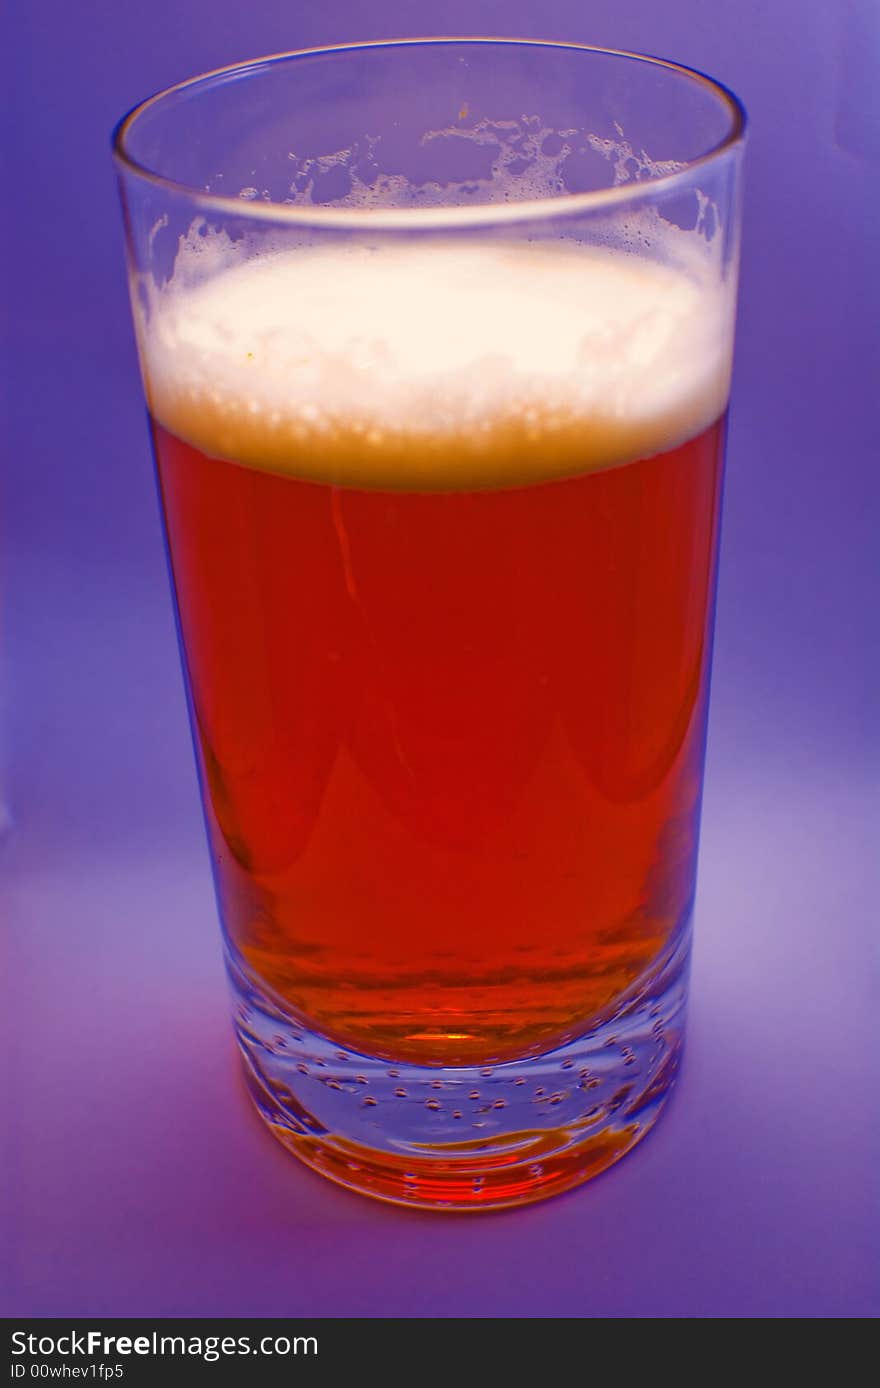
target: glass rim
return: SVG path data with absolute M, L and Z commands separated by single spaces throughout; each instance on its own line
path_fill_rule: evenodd
M 163 89 L 134 105 L 116 124 L 111 135 L 112 156 L 120 169 L 146 182 L 182 197 L 207 210 L 265 222 L 343 230 L 371 230 L 461 228 L 546 219 L 615 207 L 623 203 L 652 200 L 665 193 L 690 184 L 694 171 L 707 166 L 743 144 L 747 127 L 746 107 L 727 86 L 697 69 L 648 54 L 565 41 L 485 36 L 442 36 L 375 40 L 284 51 L 208 70 Z M 226 194 L 218 194 L 172 179 L 138 160 L 128 149 L 129 138 L 139 118 L 160 103 L 200 86 L 209 86 L 233 74 L 242 77 L 273 65 L 321 55 L 365 52 L 371 49 L 451 46 L 455 44 L 568 50 L 622 59 L 663 68 L 703 88 L 725 108 L 729 123 L 727 131 L 715 144 L 677 169 L 646 180 L 578 193 L 565 193 L 511 203 L 423 208 L 352 208 L 246 200 Z

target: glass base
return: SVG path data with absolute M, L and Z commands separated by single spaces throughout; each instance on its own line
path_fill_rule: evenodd
M 326 1177 L 362 1194 L 407 1206 L 452 1211 L 496 1209 L 534 1202 L 580 1185 L 618 1160 L 652 1129 L 670 1092 L 682 1051 L 691 930 L 684 929 L 673 952 L 633 991 L 616 1015 L 564 1045 L 540 1055 L 487 1066 L 431 1067 L 389 1062 L 344 1048 L 303 1026 L 264 991 L 236 958 L 226 958 L 235 999 L 234 1020 L 251 1098 L 275 1137 L 299 1159 Z

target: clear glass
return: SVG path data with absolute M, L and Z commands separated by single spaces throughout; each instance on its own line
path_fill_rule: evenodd
M 732 95 L 702 75 L 663 61 L 569 45 L 475 38 L 372 44 L 273 57 L 197 78 L 143 103 L 119 124 L 114 143 L 127 236 L 133 310 L 149 410 L 193 732 L 241 1053 L 253 1101 L 272 1131 L 300 1160 L 344 1186 L 427 1209 L 488 1209 L 534 1201 L 588 1180 L 648 1133 L 668 1096 L 682 1048 L 709 684 L 720 499 L 737 274 L 743 111 Z

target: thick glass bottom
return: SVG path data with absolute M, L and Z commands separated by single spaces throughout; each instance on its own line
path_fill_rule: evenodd
M 404 1205 L 451 1211 L 498 1209 L 538 1201 L 586 1182 L 619 1159 L 651 1130 L 667 1098 L 678 1067 L 682 1047 L 691 931 L 684 929 L 673 952 L 640 985 L 616 1014 L 569 1042 L 543 1054 L 484 1066 L 432 1067 L 390 1062 L 347 1049 L 303 1026 L 264 991 L 236 957 L 227 960 L 235 1000 L 234 1019 L 250 1095 L 271 1131 L 296 1157 L 326 1177 L 362 1194 Z

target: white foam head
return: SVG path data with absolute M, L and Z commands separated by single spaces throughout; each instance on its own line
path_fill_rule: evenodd
M 672 448 L 711 424 L 725 407 L 729 385 L 731 337 L 730 297 L 708 277 L 630 254 L 568 241 L 549 244 L 491 241 L 425 243 L 299 247 L 240 259 L 214 251 L 221 268 L 203 279 L 181 253 L 177 272 L 141 324 L 140 341 L 151 409 L 165 427 L 209 454 L 310 479 L 357 485 L 437 488 L 503 486 L 615 464 Z M 203 260 L 212 248 L 195 241 Z

